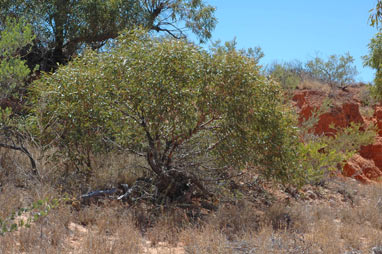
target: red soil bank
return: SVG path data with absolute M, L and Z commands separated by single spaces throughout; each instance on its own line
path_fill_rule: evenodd
M 364 124 L 364 120 L 360 113 L 359 109 L 359 105 L 357 102 L 349 100 L 343 103 L 339 104 L 333 99 L 334 104 L 330 107 L 329 111 L 319 116 L 319 120 L 314 129 L 314 133 L 319 135 L 321 134 L 328 135 L 332 135 L 336 133 L 336 130 L 329 127 L 333 124 L 336 128 L 337 127 L 343 128 L 349 126 L 351 122 L 357 123 Z M 296 102 L 296 106 L 301 110 L 299 111 L 300 117 L 300 122 L 301 122 L 310 118 L 315 110 L 319 109 L 322 104 L 324 100 L 327 96 L 325 92 L 316 91 L 312 90 L 298 91 L 294 96 L 292 100 Z
M 312 130 L 315 134 L 321 135 L 322 134 L 330 136 L 334 134 L 337 131 L 329 126 L 333 125 L 336 127 L 345 127 L 349 126 L 351 122 L 358 123 L 364 125 L 367 123 L 374 123 L 378 129 L 378 136 L 373 144 L 361 147 L 359 154 L 354 155 L 345 165 L 343 169 L 343 176 L 352 177 L 364 183 L 368 183 L 382 180 L 382 106 L 375 107 L 375 113 L 371 119 L 366 119 L 360 114 L 359 107 L 359 102 L 351 96 L 347 94 L 348 95 L 334 98 L 332 100 L 333 105 L 330 107 L 329 111 L 319 116 L 319 120 Z M 304 90 L 302 91 L 296 91 L 293 100 L 298 108 L 301 122 L 312 116 L 312 112 L 320 107 L 327 96 L 325 92 L 310 90 Z

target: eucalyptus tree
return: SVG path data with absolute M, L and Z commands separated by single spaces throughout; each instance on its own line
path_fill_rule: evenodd
M 8 16 L 23 18 L 32 24 L 36 35 L 35 46 L 32 52 L 28 57 L 28 64 L 32 66 L 39 64 L 42 70 L 49 71 L 57 67 L 57 63 L 64 64 L 74 55 L 86 46 L 96 49 L 100 48 L 108 41 L 117 37 L 122 30 L 140 26 L 146 29 L 166 33 L 177 38 L 184 37 L 187 31 L 192 31 L 202 42 L 211 37 L 211 32 L 217 23 L 214 15 L 215 7 L 205 4 L 203 0 L 80 0 L 49 0 L 45 1 L 35 0 L 1 0 L 0 9 L 0 19 L 4 20 Z
M 333 55 L 329 56 L 327 60 L 325 60 L 319 57 L 316 57 L 306 63 L 306 72 L 314 79 L 327 83 L 333 87 L 337 87 L 344 88 L 355 81 L 355 77 L 358 73 L 358 72 L 354 63 L 354 58 L 348 53 L 342 55 Z
M 376 70 L 375 76 L 374 80 L 375 86 L 371 88 L 373 95 L 380 101 L 382 101 L 382 33 L 379 31 L 371 40 L 368 46 L 369 50 L 369 54 L 363 57 L 365 67 L 366 65 Z M 371 25 L 379 29 L 380 29 L 380 24 L 382 17 L 382 1 L 378 0 L 375 7 L 370 11 L 371 13 L 369 19 Z
M 374 96 L 376 98 L 380 101 L 382 101 L 382 34 L 379 32 L 373 37 L 368 45 L 369 50 L 369 54 L 364 56 L 363 55 L 364 65 L 372 68 L 376 71 L 374 81 L 375 87 L 374 85 L 371 89 L 372 93 Z
M 248 168 L 254 168 L 267 177 L 286 182 L 296 174 L 295 156 L 298 140 L 292 119 L 281 103 L 281 94 L 278 84 L 260 75 L 260 67 L 250 53 L 237 50 L 231 46 L 217 46 L 209 53 L 200 47 L 182 40 L 152 36 L 142 31 L 128 31 L 116 40 L 110 51 L 99 53 L 90 50 L 59 69 L 53 74 L 46 74 L 33 85 L 34 103 L 34 120 L 42 131 L 39 135 L 42 142 L 54 144 L 73 161 L 82 163 L 86 167 L 92 167 L 92 155 L 107 151 L 111 144 L 145 158 L 148 168 L 155 176 L 159 194 L 172 198 L 178 198 L 184 190 L 193 186 L 206 192 L 201 179 L 211 179 Z

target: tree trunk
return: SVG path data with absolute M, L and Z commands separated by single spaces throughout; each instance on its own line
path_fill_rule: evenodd
M 64 38 L 65 28 L 67 21 L 69 1 L 67 0 L 57 0 L 56 3 L 56 11 L 53 17 L 54 26 L 55 44 L 52 57 L 55 63 L 61 64 L 65 64 L 67 60 L 67 58 L 65 55 L 63 50 L 64 46 Z

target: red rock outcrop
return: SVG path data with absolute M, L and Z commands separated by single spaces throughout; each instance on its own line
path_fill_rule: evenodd
M 382 106 L 376 106 L 374 109 L 374 113 L 372 118 L 370 122 L 374 123 L 377 128 L 378 135 L 375 140 L 374 143 L 366 146 L 362 146 L 360 150 L 359 155 L 366 160 L 373 163 L 378 170 L 378 171 L 374 169 L 372 170 L 364 166 L 363 167 L 364 176 L 368 179 L 375 181 L 382 182 Z M 354 166 L 349 162 L 344 166 L 350 168 L 348 167 Z M 365 160 L 364 162 L 365 166 L 366 164 Z
M 375 164 L 378 168 L 382 169 L 382 137 L 378 136 L 373 144 L 366 146 L 361 147 L 360 155 L 365 158 L 368 159 L 373 160 Z
M 351 122 L 358 123 L 362 125 L 365 123 L 359 111 L 359 105 L 354 103 L 346 103 L 341 106 L 335 106 L 331 107 L 330 111 L 321 115 L 317 124 L 314 133 L 319 134 L 331 135 L 336 133 L 336 130 L 329 127 L 333 124 L 336 127 L 344 128 L 349 126 Z
M 358 123 L 364 125 L 371 122 L 377 126 L 378 132 L 378 136 L 373 144 L 361 147 L 359 154 L 354 155 L 345 165 L 343 169 L 343 176 L 352 177 L 364 183 L 369 183 L 375 181 L 382 181 L 382 106 L 375 107 L 375 112 L 372 119 L 364 119 L 360 113 L 359 108 L 359 100 L 355 99 L 352 95 L 346 94 L 346 96 L 342 95 L 333 99 L 329 111 L 320 115 L 317 123 L 311 131 L 319 135 L 323 134 L 330 136 L 335 134 L 336 130 L 329 127 L 333 126 L 343 128 L 349 126 L 351 122 Z M 325 92 L 310 90 L 296 91 L 293 100 L 299 109 L 300 118 L 300 122 L 307 120 L 312 116 L 313 111 L 318 110 L 327 96 Z
M 357 123 L 364 124 L 364 120 L 360 113 L 359 109 L 359 105 L 356 101 L 352 100 L 348 100 L 348 101 L 339 105 L 338 102 L 334 101 L 333 105 L 330 106 L 329 111 L 320 115 L 318 122 L 315 126 L 313 130 L 315 134 L 322 135 L 320 134 L 329 135 L 334 135 L 337 131 L 330 126 L 332 125 L 336 127 L 343 128 L 349 126 L 351 122 Z M 297 92 L 294 96 L 292 100 L 296 102 L 296 106 L 301 110 L 299 111 L 300 117 L 300 122 L 304 121 L 310 118 L 315 110 L 318 110 L 327 96 L 326 93 L 318 91 L 309 90 L 305 91 Z
M 369 159 L 367 159 L 358 154 L 355 154 L 345 165 L 343 169 L 343 175 L 345 176 L 354 178 L 364 183 L 370 183 L 372 179 L 373 180 L 376 180 L 382 175 L 382 171 L 376 166 L 373 160 Z

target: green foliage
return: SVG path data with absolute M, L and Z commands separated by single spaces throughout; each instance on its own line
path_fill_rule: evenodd
M 336 154 L 334 150 L 329 150 L 323 151 L 327 146 L 326 140 L 319 139 L 315 140 L 310 140 L 304 143 L 299 146 L 299 151 L 301 158 L 301 163 L 300 165 L 301 169 L 304 169 L 302 176 L 300 178 L 296 178 L 297 182 L 296 185 L 301 186 L 307 183 L 313 184 L 318 182 L 323 179 L 324 176 L 330 174 L 330 172 L 336 171 L 338 164 L 343 162 L 344 156 L 341 154 Z
M 382 33 L 377 33 L 371 40 L 369 44 L 368 45 L 369 51 L 369 55 L 363 56 L 364 64 L 366 66 L 368 66 L 380 72 L 382 68 Z
M 368 45 L 369 50 L 369 54 L 365 56 L 363 56 L 364 64 L 366 66 L 368 66 L 376 70 L 376 75 L 374 81 L 375 86 L 371 88 L 372 95 L 377 99 L 377 100 L 382 101 L 382 33 L 377 33 L 371 40 L 371 41 Z
M 15 150 L 24 153 L 29 159 L 31 164 L 32 172 L 37 175 L 36 163 L 30 152 L 28 150 L 25 145 L 26 142 L 29 138 L 28 132 L 26 130 L 28 126 L 25 121 L 25 117 L 19 116 L 15 116 L 11 108 L 7 108 L 3 109 L 0 108 L 0 147 L 3 148 Z
M 0 110 L 0 128 L 5 126 L 9 126 L 12 125 L 12 118 L 11 120 L 12 110 L 9 108 L 5 108 L 4 110 Z
M 378 0 L 376 4 L 376 7 L 370 10 L 370 15 L 369 17 L 370 25 L 378 28 L 380 24 L 382 15 L 382 1 L 380 0 Z
M 9 98 L 12 94 L 13 96 L 15 91 L 25 84 L 24 83 L 30 72 L 29 68 L 25 65 L 25 61 L 21 59 L 20 50 L 32 42 L 33 36 L 31 26 L 22 21 L 16 21 L 15 19 L 7 18 L 4 23 L 0 23 L 0 95 L 0 99 Z
M 354 78 L 358 73 L 355 66 L 353 64 L 355 59 L 348 53 L 341 56 L 335 55 L 331 55 L 326 61 L 320 57 L 316 57 L 306 63 L 306 70 L 309 75 L 313 78 L 329 84 L 334 87 L 345 87 L 353 82 L 354 82 Z
M 348 128 L 340 128 L 330 127 L 337 130 L 335 136 L 326 136 L 309 138 L 305 142 L 301 144 L 299 151 L 302 159 L 301 162 L 302 162 L 301 166 L 305 169 L 306 178 L 311 183 L 319 182 L 324 176 L 343 168 L 345 162 L 353 156 L 359 150 L 361 146 L 371 144 L 374 140 L 376 133 L 374 126 L 370 126 L 365 130 L 361 130 L 361 125 L 353 123 Z
M 221 53 L 224 51 L 232 51 L 237 50 L 237 44 L 236 37 L 234 39 L 230 41 L 226 41 L 223 46 L 220 40 L 213 42 L 211 47 L 210 48 L 211 51 L 216 53 L 220 52 Z M 264 53 L 260 47 L 253 47 L 255 48 L 251 48 L 238 50 L 243 56 L 247 57 L 252 59 L 256 65 L 259 65 L 260 60 L 264 57 Z
M 34 125 L 34 134 L 38 136 L 44 135 L 40 138 L 41 144 L 45 145 L 52 142 L 60 148 L 59 153 L 63 153 L 71 159 L 71 161 L 78 165 L 85 165 L 90 169 L 90 151 L 96 152 L 103 143 L 102 139 L 112 121 L 109 117 L 108 106 L 110 99 L 107 88 L 101 82 L 108 82 L 97 74 L 105 67 L 101 62 L 97 62 L 93 57 L 98 58 L 94 52 L 88 51 L 84 57 L 78 58 L 70 63 L 68 67 L 61 66 L 59 74 L 55 74 L 51 75 L 47 74 L 42 76 L 33 89 L 36 94 L 32 103 L 35 119 L 33 116 L 29 119 L 34 124 L 38 118 L 38 125 Z
M 300 185 L 317 181 L 334 170 L 362 145 L 370 141 L 374 134 L 368 130 L 359 133 L 359 126 L 355 125 L 343 130 L 338 130 L 335 138 L 311 136 L 308 131 L 318 120 L 318 115 L 328 107 L 328 102 L 305 123 L 301 130 L 297 129 L 296 115 L 282 103 L 282 94 L 277 84 L 260 75 L 257 54 L 235 48 L 234 41 L 223 45 L 217 44 L 208 52 L 199 47 L 182 40 L 154 37 L 140 30 L 124 32 L 105 53 L 99 53 L 89 50 L 66 66 L 62 66 L 53 74 L 46 74 L 36 82 L 32 91 L 34 100 L 34 123 L 41 142 L 57 145 L 73 161 L 91 168 L 91 155 L 108 151 L 117 147 L 145 157 L 149 168 L 158 176 L 166 179 L 180 176 L 191 182 L 200 177 L 218 175 L 224 172 L 246 168 L 254 168 L 264 176 L 286 184 Z M 169 181 L 161 191 L 166 192 L 172 186 Z
M 76 154 L 76 158 L 87 157 L 81 154 L 84 150 L 93 152 L 103 152 L 111 143 L 135 153 L 146 157 L 151 170 L 157 175 L 165 177 L 179 171 L 188 176 L 202 174 L 212 169 L 215 174 L 230 169 L 241 169 L 248 166 L 256 167 L 269 177 L 287 181 L 294 169 L 295 153 L 293 146 L 298 142 L 292 118 L 281 103 L 281 94 L 278 85 L 261 76 L 257 62 L 250 52 L 236 50 L 230 43 L 225 46 L 216 46 L 210 54 L 199 47 L 181 40 L 176 40 L 169 38 L 155 38 L 144 32 L 134 31 L 125 33 L 115 41 L 110 51 L 103 53 L 88 51 L 81 57 L 58 69 L 56 73 L 45 75 L 33 85 L 35 124 L 41 127 L 40 137 L 43 142 L 48 143 L 54 141 L 68 153 Z
M 279 82 L 282 87 L 283 88 L 287 90 L 292 90 L 297 88 L 297 87 L 303 79 L 303 75 L 304 71 L 301 63 L 297 62 L 288 62 L 286 63 L 281 63 L 283 64 L 275 63 L 273 64 L 268 68 L 267 72 L 272 78 L 278 82 Z
M 331 100 L 325 100 L 318 110 L 313 111 L 312 116 L 304 121 L 299 128 L 299 135 L 302 141 L 298 146 L 300 172 L 302 172 L 299 177 L 294 178 L 296 186 L 301 186 L 307 183 L 313 184 L 318 182 L 332 173 L 342 169 L 344 163 L 354 155 L 359 150 L 361 146 L 373 143 L 376 136 L 376 129 L 373 125 L 363 128 L 360 124 L 352 123 L 349 127 L 343 128 L 338 128 L 334 126 L 329 127 L 336 132 L 329 136 L 319 136 L 312 133 L 312 130 L 319 120 L 319 116 L 325 113 L 329 110 L 331 104 Z
M 371 144 L 374 140 L 376 136 L 376 129 L 374 125 L 371 125 L 363 129 L 361 125 L 355 123 L 351 123 L 350 127 L 344 128 L 335 128 L 334 126 L 330 126 L 331 128 L 336 129 L 337 133 L 336 132 L 335 138 L 325 137 L 324 139 L 328 145 L 326 149 L 334 150 L 337 154 L 350 154 L 351 157 L 354 153 L 358 151 L 361 146 L 367 145 Z
M 186 32 L 191 31 L 202 41 L 209 39 L 216 24 L 216 19 L 214 15 L 215 8 L 206 4 L 201 0 L 157 0 L 153 1 L 143 0 L 87 0 L 83 1 L 53 0 L 46 1 L 34 0 L 3 0 L 0 6 L 0 20 L 10 16 L 22 17 L 32 24 L 37 37 L 35 51 L 30 56 L 31 65 L 36 62 L 40 63 L 42 70 L 49 71 L 57 67 L 56 63 L 64 64 L 86 46 L 96 49 L 104 46 L 106 41 L 116 38 L 122 30 L 141 26 L 149 30 L 166 33 L 177 38 L 185 37 Z
M 0 23 L 0 107 L 0 147 L 10 149 L 21 151 L 29 157 L 33 169 L 35 169 L 36 165 L 34 160 L 24 145 L 25 136 L 22 131 L 24 127 L 20 125 L 21 117 L 17 118 L 12 114 L 12 109 L 4 107 L 2 103 L 4 99 L 21 101 L 20 89 L 24 87 L 25 81 L 30 72 L 29 68 L 25 65 L 25 61 L 21 59 L 21 50 L 31 43 L 34 37 L 33 36 L 31 26 L 26 24 L 23 20 L 18 21 L 11 18 L 7 18 L 4 23 Z

